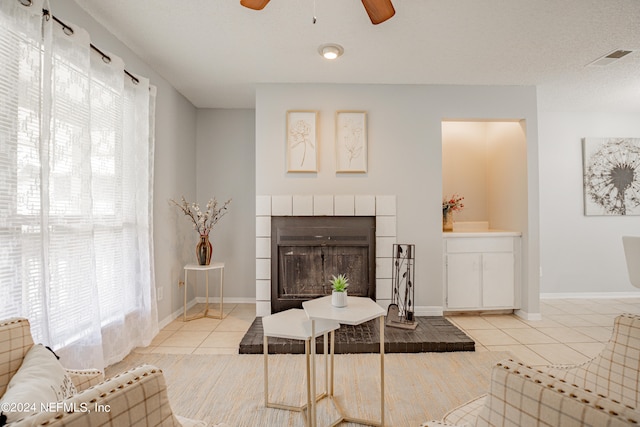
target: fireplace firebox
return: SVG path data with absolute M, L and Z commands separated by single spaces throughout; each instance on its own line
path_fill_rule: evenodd
M 365 296 L 375 299 L 375 217 L 343 217 L 339 216 L 323 217 L 299 217 L 291 216 L 275 217 L 271 218 L 272 237 L 271 244 L 271 309 L 273 313 L 293 308 L 301 308 L 303 301 L 330 294 L 332 290 L 328 280 L 334 275 L 345 274 L 349 280 L 348 295 L 353 296 Z

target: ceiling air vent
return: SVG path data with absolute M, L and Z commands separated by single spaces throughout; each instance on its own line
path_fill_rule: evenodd
M 592 66 L 590 65 L 597 66 L 605 66 L 610 64 L 633 52 L 630 50 L 623 50 L 619 49 L 621 50 L 616 50 L 586 65 Z

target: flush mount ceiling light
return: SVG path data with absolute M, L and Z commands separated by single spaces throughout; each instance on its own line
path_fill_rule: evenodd
M 325 44 L 318 47 L 318 51 L 325 59 L 332 60 L 337 58 L 341 56 L 344 52 L 343 47 L 337 44 Z

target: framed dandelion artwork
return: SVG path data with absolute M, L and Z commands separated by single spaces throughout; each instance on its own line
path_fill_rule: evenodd
M 336 171 L 340 173 L 363 173 L 367 172 L 367 121 L 366 112 L 362 111 L 338 111 L 336 114 Z
M 287 136 L 287 172 L 317 172 L 317 123 L 318 111 L 287 111 L 287 118 L 286 128 Z
M 583 150 L 584 198 L 584 215 L 640 215 L 640 138 L 583 138 L 582 142 Z

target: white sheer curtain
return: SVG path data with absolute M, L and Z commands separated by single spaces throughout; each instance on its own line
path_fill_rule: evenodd
M 153 271 L 152 228 L 153 114 L 155 100 L 147 79 L 139 78 L 136 84 L 125 74 L 123 61 L 110 53 L 108 60 L 91 48 L 88 33 L 71 23 L 72 32 L 42 14 L 43 7 L 55 14 L 46 1 L 34 0 L 29 7 L 18 0 L 1 0 L 0 9 L 0 298 L 0 318 L 24 316 L 30 319 L 35 340 L 49 345 L 57 351 L 64 365 L 74 368 L 103 367 L 120 360 L 136 346 L 147 345 L 158 330 Z

